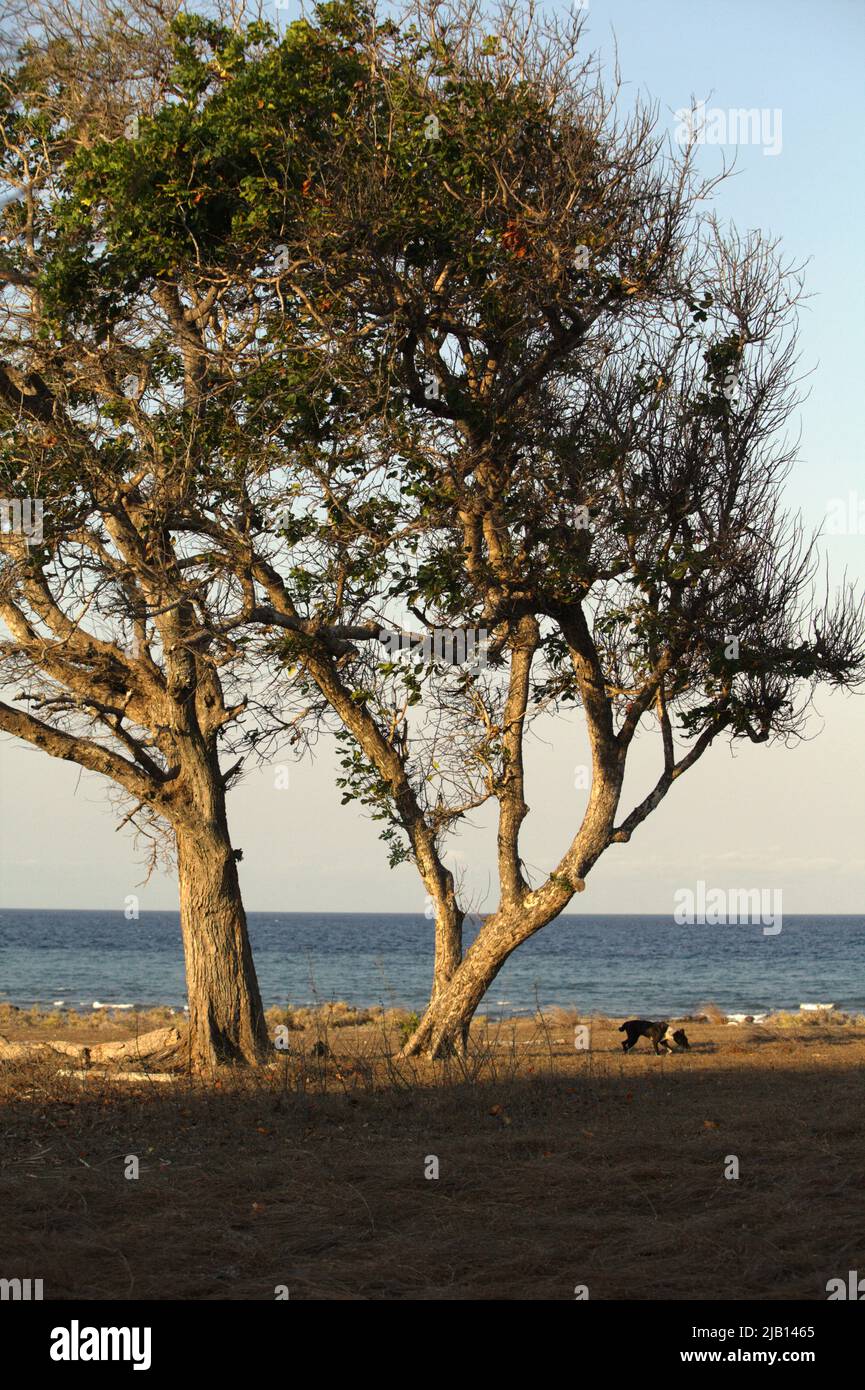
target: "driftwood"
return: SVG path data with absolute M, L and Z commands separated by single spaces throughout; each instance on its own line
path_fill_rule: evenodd
M 64 1041 L 38 1042 L 11 1042 L 0 1035 L 0 1061 L 14 1061 L 40 1055 L 48 1056 L 61 1054 L 77 1058 L 86 1064 L 89 1060 L 89 1047 Z
M 100 1075 L 110 1076 L 111 1081 L 148 1082 L 164 1083 L 176 1081 L 180 1075 L 176 1072 L 158 1072 L 112 1071 L 108 1073 L 101 1073 L 91 1069 L 73 1069 L 63 1068 L 57 1073 L 62 1076 L 76 1077 L 83 1080 L 87 1080 Z
M 119 1062 L 133 1062 L 144 1059 L 165 1061 L 178 1060 L 183 1040 L 180 1030 L 175 1027 L 166 1027 L 149 1032 L 138 1037 L 116 1042 L 90 1045 L 90 1061 L 94 1063 Z
M 41 1057 L 47 1059 L 64 1056 L 74 1058 L 86 1068 L 93 1064 L 132 1063 L 143 1061 L 175 1064 L 183 1059 L 183 1040 L 180 1030 L 174 1026 L 151 1031 L 136 1038 L 113 1042 L 85 1045 L 59 1040 L 32 1042 L 12 1042 L 0 1036 L 0 1061 L 15 1061 Z

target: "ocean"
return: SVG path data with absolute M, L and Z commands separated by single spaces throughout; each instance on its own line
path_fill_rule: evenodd
M 491 1016 L 524 1015 L 556 1006 L 617 1017 L 683 1015 L 710 1001 L 730 1014 L 797 1008 L 804 1002 L 832 1003 L 840 1009 L 865 1013 L 865 916 L 785 916 L 778 935 L 764 935 L 760 925 L 677 925 L 666 915 L 566 915 L 557 920 L 516 951 L 498 975 L 480 1009 Z M 144 911 L 136 922 L 115 911 L 7 910 L 0 912 L 0 1003 L 91 1009 L 93 1004 L 184 1007 L 186 1000 L 178 914 Z M 422 916 L 398 914 L 251 912 L 249 927 L 264 1004 L 301 1006 L 341 999 L 358 1006 L 382 1005 L 420 1010 L 428 998 L 432 970 L 433 924 Z

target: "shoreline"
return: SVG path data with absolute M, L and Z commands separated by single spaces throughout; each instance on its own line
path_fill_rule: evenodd
M 182 1024 L 188 1020 L 188 1006 L 133 1004 L 94 1001 L 90 1006 L 40 1003 L 18 1004 L 5 999 L 0 1002 L 0 1034 L 6 1034 L 10 1028 L 28 1030 L 48 1027 L 98 1030 L 125 1027 L 128 1031 Z M 831 1001 L 804 1001 L 796 1008 L 728 1011 L 708 1001 L 687 1012 L 669 1012 L 669 1021 L 680 1023 L 707 1023 L 723 1026 L 770 1025 L 782 1019 L 785 1025 L 824 1023 L 865 1024 L 865 1014 L 856 1009 L 848 1009 Z M 355 1005 L 342 999 L 298 1005 L 268 1005 L 263 1012 L 270 1026 L 285 1024 L 293 1031 L 328 1023 L 335 1027 L 402 1024 L 416 1015 L 416 1011 L 401 1005 Z M 546 1023 L 562 1026 L 580 1022 L 607 1025 L 624 1018 L 644 1015 L 550 1006 L 515 1013 L 483 1008 L 482 1004 L 473 1022 L 487 1026 Z
M 521 1020 L 555 1009 L 617 1019 L 683 1017 L 700 1013 L 709 1002 L 726 1015 L 747 1017 L 781 1011 L 797 1012 L 803 1002 L 832 1003 L 840 1010 L 865 1014 L 865 915 L 815 918 L 788 914 L 782 936 L 767 939 L 743 927 L 691 933 L 659 914 L 569 914 L 514 954 L 479 1006 L 488 1018 Z M 177 915 L 142 910 L 143 927 L 120 921 L 116 912 L 31 910 L 0 912 L 0 935 L 4 965 L 0 1003 L 47 1012 L 59 1009 L 90 1018 L 109 1009 L 118 1017 L 167 1009 L 166 1018 L 182 1019 L 187 998 Z M 308 1009 L 347 999 L 355 1008 L 399 1008 L 421 1015 L 428 1002 L 431 977 L 431 923 L 415 913 L 254 913 L 250 916 L 252 946 L 264 1009 Z

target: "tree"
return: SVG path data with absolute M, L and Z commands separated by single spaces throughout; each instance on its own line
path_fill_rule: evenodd
M 4 70 L 3 243 L 0 266 L 4 314 L 0 376 L 3 484 L 13 491 L 11 518 L 26 494 L 45 502 L 47 535 L 25 534 L 15 526 L 3 537 L 2 614 L 9 633 L 2 650 L 10 673 L 28 682 L 0 712 L 0 728 L 111 778 L 135 803 L 126 818 L 155 840 L 167 824 L 176 842 L 194 1060 L 258 1060 L 268 1047 L 226 818 L 225 791 L 244 758 L 223 772 L 219 752 L 231 748 L 243 719 L 254 722 L 250 742 L 284 726 L 277 709 L 252 694 L 246 650 L 279 525 L 275 502 L 291 480 L 295 454 L 327 448 L 331 384 L 304 348 L 306 306 L 290 317 L 281 298 L 281 227 L 300 225 L 307 214 L 310 151 L 336 147 L 366 71 L 360 51 L 372 21 L 340 3 L 321 7 L 317 24 L 296 22 L 281 40 L 266 23 L 244 24 L 241 11 L 205 16 L 145 0 L 119 10 L 96 1 L 72 16 L 62 0 L 32 10 L 32 36 Z M 291 555 L 306 532 L 284 528 L 279 544 L 290 580 L 280 584 L 286 604 L 307 596 L 308 580 Z
M 474 6 L 418 6 L 419 23 L 372 33 L 350 128 L 307 175 L 312 212 L 283 227 L 286 274 L 277 282 L 288 304 L 305 306 L 308 322 L 291 317 L 309 360 L 331 384 L 328 447 L 304 462 L 292 485 L 291 528 L 303 527 L 309 547 L 303 604 L 287 592 L 277 564 L 254 568 L 254 620 L 284 631 L 281 655 L 293 678 L 316 688 L 346 738 L 344 790 L 381 818 L 393 860 L 413 858 L 436 908 L 436 962 L 432 1002 L 406 1051 L 459 1049 L 478 1003 L 510 953 L 564 910 L 607 848 L 624 843 L 719 736 L 759 743 L 800 734 L 815 685 L 855 686 L 863 676 L 863 615 L 851 591 L 816 597 L 816 546 L 782 510 L 781 487 L 793 453 L 780 434 L 795 405 L 797 274 L 763 238 L 725 233 L 699 207 L 711 190 L 696 177 L 691 150 L 670 154 L 651 110 L 619 119 L 591 61 L 579 59 L 579 24 L 561 32 L 511 8 L 483 34 Z M 586 812 L 561 860 L 534 885 L 520 857 L 520 829 L 528 813 L 523 756 L 527 726 L 539 710 L 580 705 L 592 747 L 592 779 Z M 466 812 L 490 797 L 498 803 L 498 903 L 464 953 L 462 906 L 441 852 L 442 837 Z M 382 641 L 400 625 L 400 611 L 427 633 L 457 626 L 489 631 L 488 668 L 453 670 L 428 657 L 401 664 L 382 658 Z M 631 809 L 620 807 L 625 768 L 640 726 L 656 727 L 662 764 L 655 786 Z
M 231 373 L 245 344 L 228 344 L 211 363 L 203 340 L 231 283 L 187 282 L 170 242 L 196 192 L 176 189 L 165 176 L 174 144 L 197 101 L 186 30 L 171 27 L 158 7 L 68 15 L 49 6 L 38 15 L 37 34 L 3 72 L 4 128 L 0 341 L 0 483 L 10 494 L 1 541 L 0 612 L 6 631 L 1 650 L 6 675 L 23 684 L 0 710 L 0 728 L 47 752 L 105 776 L 133 803 L 125 816 L 158 847 L 165 826 L 176 844 L 193 1065 L 259 1061 L 270 1049 L 251 952 L 225 804 L 226 789 L 240 764 L 223 771 L 219 751 L 247 702 L 240 698 L 235 623 L 223 621 L 225 582 L 175 523 L 185 508 L 193 459 L 217 442 L 224 451 L 243 439 L 231 396 Z M 100 161 L 134 171 L 136 203 L 115 212 L 140 220 L 141 241 L 131 246 L 86 192 Z M 136 139 L 149 111 L 163 118 L 141 142 Z
M 307 534 L 304 525 L 279 528 L 276 507 L 300 453 L 326 450 L 333 412 L 330 380 L 305 348 L 307 305 L 289 317 L 281 296 L 282 226 L 300 226 L 307 215 L 310 151 L 336 147 L 367 70 L 359 50 L 370 29 L 369 16 L 338 4 L 321 7 L 318 24 L 296 23 L 281 41 L 267 25 L 231 23 L 146 4 L 119 13 L 95 3 L 76 29 L 62 5 L 37 11 L 35 37 L 5 72 L 4 247 L 0 262 L 6 317 L 0 396 L 4 483 L 46 501 L 48 535 L 4 536 L 3 596 L 8 670 L 28 682 L 0 712 L 5 730 L 112 778 L 136 802 L 126 819 L 153 836 L 167 823 L 176 839 L 195 1061 L 257 1059 L 268 1048 L 225 813 L 225 790 L 243 758 L 223 773 L 219 755 L 244 717 L 255 717 L 250 743 L 283 726 L 274 707 L 247 694 L 245 651 L 262 593 L 276 575 L 269 558 L 276 539 L 290 579 L 278 581 L 283 605 L 307 602 L 310 581 L 291 556 Z

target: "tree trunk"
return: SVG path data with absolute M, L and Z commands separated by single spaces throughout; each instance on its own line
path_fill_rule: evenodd
M 463 913 L 457 908 L 451 892 L 449 902 L 439 905 L 436 917 L 435 930 L 435 950 L 433 984 L 431 999 L 435 1000 L 447 987 L 462 962 L 462 939 Z
M 497 923 L 488 920 L 448 983 L 435 993 L 417 1029 L 403 1049 L 402 1056 L 414 1056 L 425 1053 L 432 1057 L 465 1052 L 470 1024 L 480 1002 L 510 954 L 534 929 L 520 930 L 520 924 L 511 920 L 501 920 Z
M 430 1009 L 439 998 L 445 995 L 462 962 L 462 930 L 464 914 L 457 908 L 452 890 L 447 904 L 440 905 L 436 920 L 433 984 L 430 1003 Z M 468 1032 L 467 1027 L 452 1046 L 449 1042 L 443 1045 L 443 1051 L 465 1050 Z
M 191 1065 L 197 1070 L 208 1070 L 220 1063 L 255 1064 L 264 1059 L 270 1047 L 239 886 L 236 862 L 226 833 L 211 825 L 177 831 L 181 922 L 185 958 L 190 1020 Z
M 470 1023 L 482 998 L 513 951 L 558 916 L 576 893 L 584 891 L 584 878 L 608 844 L 621 788 L 622 764 L 613 751 L 603 749 L 594 755 L 596 770 L 588 805 L 576 840 L 541 889 L 505 898 L 496 914 L 487 918 L 471 947 L 446 983 L 435 990 L 420 1025 L 401 1051 L 405 1057 L 426 1053 L 433 1058 L 466 1051 Z

